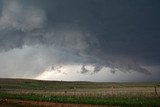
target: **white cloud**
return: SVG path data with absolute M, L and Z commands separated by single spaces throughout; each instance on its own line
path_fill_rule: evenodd
M 55 80 L 62 81 L 60 80 L 67 81 L 87 81 L 104 82 L 126 82 L 126 81 L 130 82 L 134 82 L 143 81 L 141 82 L 147 81 L 151 81 L 158 80 L 158 77 L 159 76 L 158 71 L 151 72 L 153 73 L 153 75 L 148 75 L 148 76 L 141 74 L 140 74 L 137 72 L 125 72 L 127 73 L 121 72 L 117 72 L 114 74 L 109 71 L 112 70 L 108 67 L 105 67 L 100 70 L 100 72 L 94 73 L 93 70 L 93 66 L 91 65 L 89 65 L 85 68 L 92 70 L 88 73 L 83 74 L 79 72 L 81 69 L 82 65 L 78 65 L 76 64 L 74 65 L 63 65 L 58 69 L 62 69 L 60 71 L 56 69 L 50 70 L 45 70 L 34 78 L 34 79 L 43 80 Z M 158 76 L 156 76 L 157 75 L 158 73 Z M 56 66 L 54 67 L 56 68 Z M 155 77 L 157 78 L 154 78 Z

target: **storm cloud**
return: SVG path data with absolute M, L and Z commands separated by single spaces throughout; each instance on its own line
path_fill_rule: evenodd
M 44 11 L 40 9 L 38 9 L 32 6 L 27 7 L 23 5 L 22 4 L 20 0 L 15 0 L 17 1 L 12 0 L 14 1 L 5 1 L 2 8 L 0 22 L 0 28 L 3 30 L 9 30 L 25 32 L 27 31 L 31 31 L 35 29 L 41 28 L 43 25 L 46 19 L 46 17 Z
M 160 65 L 160 50 L 158 47 L 160 44 L 160 12 L 159 14 L 160 7 L 160 3 L 158 0 L 152 1 L 146 0 L 132 1 L 114 0 L 116 1 L 106 0 L 97 1 L 99 0 L 69 0 L 65 1 L 53 0 L 48 0 L 44 1 L 38 0 L 1 0 L 0 10 L 0 67 L 1 71 L 0 72 L 1 77 L 11 77 L 13 73 L 19 77 L 23 77 L 23 74 L 29 75 L 33 78 L 49 66 L 80 65 L 80 69 L 74 71 L 84 74 L 90 72 L 96 74 L 106 68 L 110 68 L 110 72 L 116 75 L 117 72 L 136 72 L 139 74 L 148 75 L 152 75 L 152 70 L 147 68 Z M 87 69 L 86 66 L 92 66 L 94 69 Z M 156 69 L 157 72 L 160 69 Z

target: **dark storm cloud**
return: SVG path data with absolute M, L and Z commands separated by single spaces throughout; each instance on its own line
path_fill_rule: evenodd
M 3 1 L 3 5 L 1 5 L 0 28 L 1 35 L 0 36 L 0 48 L 2 51 L 17 48 L 21 48 L 25 45 L 33 46 L 37 44 L 52 47 L 56 47 L 61 54 L 57 56 L 57 63 L 75 63 L 82 64 L 82 71 L 87 72 L 85 66 L 90 64 L 94 66 L 94 72 L 98 72 L 104 67 L 108 67 L 112 68 L 111 72 L 114 73 L 119 70 L 125 72 L 131 71 L 135 71 L 146 74 L 151 74 L 148 70 L 142 67 L 148 65 L 160 65 L 160 49 L 157 47 L 160 46 L 160 12 L 160 2 L 157 0 L 152 1 L 150 0 L 134 0 L 130 1 L 122 0 L 56 0 L 47 0 L 43 1 L 37 0 L 21 0 L 11 1 L 7 0 Z
M 84 64 L 81 68 L 81 73 L 86 73 L 90 71 L 86 69 Z
M 157 0 L 153 1 L 147 0 L 136 0 L 132 1 L 116 0 L 100 0 L 102 1 L 94 0 L 87 0 L 83 1 L 75 0 L 77 1 L 70 0 L 61 2 L 57 0 L 51 1 L 49 0 L 48 2 L 44 2 L 48 5 L 44 6 L 38 1 L 34 1 L 37 3 L 47 10 L 48 21 L 52 26 L 56 26 L 60 27 L 64 26 L 72 28 L 77 27 L 91 32 L 92 37 L 95 37 L 98 42 L 99 40 L 100 46 L 100 51 L 102 51 L 102 54 L 113 54 L 121 56 L 126 56 L 133 57 L 142 61 L 142 63 L 159 63 L 160 58 L 159 57 L 160 50 L 156 48 L 159 46 L 160 36 L 159 37 L 160 22 L 160 13 L 159 15 L 160 7 L 159 9 L 160 2 Z M 99 48 L 94 46 L 91 48 Z

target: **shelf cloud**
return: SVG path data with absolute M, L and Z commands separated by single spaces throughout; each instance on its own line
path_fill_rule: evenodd
M 102 1 L 94 0 L 85 0 L 80 1 L 70 0 L 66 1 L 50 0 L 45 1 L 37 0 L 1 0 L 0 11 L 0 69 L 1 69 L 0 73 L 1 77 L 12 77 L 14 73 L 16 77 L 26 77 L 22 74 L 29 75 L 33 78 L 44 71 L 49 66 L 55 66 L 76 65 L 81 66 L 74 71 L 80 74 L 97 74 L 106 68 L 110 68 L 105 72 L 109 71 L 116 76 L 117 72 L 142 74 L 146 76 L 151 76 L 152 80 L 155 71 L 158 72 L 158 68 L 153 72 L 149 67 L 160 66 L 160 50 L 158 47 L 160 44 L 160 26 L 160 16 L 159 9 L 160 11 L 159 1 L 139 0 L 141 1 L 112 1 L 100 0 Z M 87 66 L 92 66 L 92 69 L 88 69 Z M 157 77 L 160 76 L 159 72 Z

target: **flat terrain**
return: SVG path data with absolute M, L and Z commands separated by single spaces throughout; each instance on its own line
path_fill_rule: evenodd
M 160 105 L 160 87 L 157 86 L 156 91 L 157 89 L 157 94 L 155 91 L 155 85 L 159 84 L 157 83 L 119 83 L 97 82 L 82 82 L 76 81 L 72 82 L 58 81 L 41 81 L 37 80 L 19 79 L 2 79 L 4 78 L 0 79 L 0 105 L 8 107 L 15 107 L 20 106 L 18 107 L 30 105 L 37 106 L 46 106 L 45 104 L 49 104 L 48 106 L 55 106 L 55 104 L 59 107 L 90 107 L 94 106 L 98 107 L 105 106 L 146 106 L 151 107 L 149 106 L 159 107 Z
M 1 104 L 0 107 L 18 107 L 16 106 L 21 107 L 25 107 L 23 106 L 28 107 L 33 107 L 37 106 L 37 107 L 39 106 L 44 107 L 42 106 L 51 107 L 114 107 L 112 106 L 97 105 L 80 104 L 77 104 L 63 103 L 46 102 L 40 101 L 34 101 L 20 100 L 11 99 L 3 100 L 5 99 L 0 99 Z

